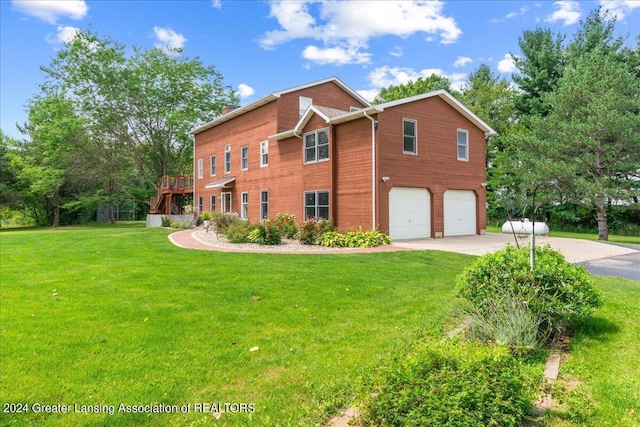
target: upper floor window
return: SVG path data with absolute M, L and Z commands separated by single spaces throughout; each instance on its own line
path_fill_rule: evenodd
M 457 160 L 468 161 L 468 130 L 458 129 L 457 132 Z
M 230 145 L 226 145 L 225 150 L 225 173 L 230 173 L 231 169 L 231 149 Z
M 301 96 L 299 98 L 299 117 L 303 117 L 302 116 L 305 112 L 312 104 L 312 98 L 309 98 Z
M 305 221 L 311 218 L 315 218 L 320 219 L 320 218 L 329 219 L 329 191 L 309 191 L 304 193 L 304 217 Z
M 245 146 L 241 147 L 241 170 L 247 170 L 248 168 L 249 163 L 248 156 L 248 146 Z
M 304 135 L 304 163 L 311 163 L 329 159 L 329 145 L 328 130 L 327 128 L 308 133 Z
M 203 178 L 203 159 L 198 159 L 197 166 L 197 171 L 198 177 L 199 179 Z
M 267 166 L 268 164 L 268 140 L 266 140 L 261 142 L 260 149 L 260 158 L 261 166 Z
M 417 123 L 415 120 L 407 119 L 403 119 L 403 153 L 408 154 L 417 154 Z
M 216 157 L 214 154 L 210 159 L 210 174 L 211 176 L 215 176 L 216 174 Z

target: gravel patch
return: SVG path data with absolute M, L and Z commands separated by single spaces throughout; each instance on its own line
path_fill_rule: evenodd
M 226 238 L 222 235 L 218 235 L 213 231 L 207 231 L 204 229 L 197 229 L 192 233 L 192 237 L 205 244 L 211 245 L 215 247 L 231 250 L 254 252 L 324 252 L 353 251 L 353 248 L 333 248 L 316 245 L 306 245 L 302 244 L 297 240 L 285 239 L 278 245 L 263 245 L 251 243 L 245 243 L 241 244 L 228 242 Z

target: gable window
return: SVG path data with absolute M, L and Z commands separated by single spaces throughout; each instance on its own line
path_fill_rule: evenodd
M 264 190 L 262 191 L 261 192 L 261 201 L 260 216 L 261 220 L 264 220 L 268 219 L 269 215 L 269 200 L 268 191 Z
M 231 169 L 231 149 L 230 145 L 226 145 L 225 150 L 225 173 L 230 173 Z
M 211 195 L 210 200 L 210 211 L 213 212 L 216 210 L 216 197 L 215 195 Z
M 329 159 L 329 148 L 328 129 L 325 128 L 320 130 L 304 134 L 304 143 L 305 145 L 304 150 L 305 152 L 304 163 L 312 163 Z
M 210 174 L 211 176 L 215 176 L 216 174 L 216 157 L 214 154 L 210 159 Z
M 241 218 L 244 219 L 248 219 L 248 193 L 246 192 L 242 192 L 241 195 Z
M 302 116 L 305 112 L 312 104 L 312 98 L 311 98 L 300 96 L 299 99 L 299 117 L 303 117 Z
M 457 159 L 463 161 L 468 161 L 468 130 L 458 129 L 457 132 Z
M 329 219 L 329 191 L 309 191 L 304 193 L 304 216 L 305 220 L 312 218 L 319 218 Z
M 266 140 L 261 142 L 260 149 L 261 167 L 267 166 L 268 164 L 268 140 Z
M 408 154 L 417 154 L 417 123 L 415 120 L 407 119 L 403 119 L 403 153 Z
M 198 159 L 197 166 L 197 170 L 198 178 L 201 179 L 203 178 L 203 159 Z
M 248 168 L 248 146 L 245 146 L 241 147 L 241 170 L 247 170 Z

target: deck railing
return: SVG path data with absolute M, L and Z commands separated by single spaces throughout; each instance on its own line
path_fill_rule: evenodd
M 150 204 L 152 210 L 157 207 L 158 202 L 162 199 L 163 194 L 172 193 L 184 193 L 192 190 L 193 186 L 194 180 L 192 175 L 163 175 L 160 180 L 155 197 L 151 197 Z

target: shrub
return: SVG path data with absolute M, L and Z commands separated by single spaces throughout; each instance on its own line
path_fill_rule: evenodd
M 298 229 L 296 218 L 293 214 L 285 213 L 280 213 L 270 220 L 269 221 L 273 223 L 274 226 L 278 228 L 283 238 L 292 239 L 297 235 Z
M 364 393 L 361 417 L 364 426 L 398 426 L 413 425 L 436 426 L 521 426 L 530 406 L 531 397 L 528 390 L 526 378 L 521 371 L 519 362 L 503 347 L 482 345 L 477 343 L 455 340 L 423 344 L 407 356 L 397 357 L 377 372 L 370 386 Z
M 250 223 L 246 221 L 239 220 L 239 221 L 229 225 L 223 233 L 224 235 L 230 243 L 248 243 L 251 241 L 249 236 L 252 231 L 256 229 L 256 225 Z
M 331 220 L 322 219 L 318 220 L 314 218 L 310 218 L 300 226 L 299 233 L 299 239 L 302 244 L 309 245 L 314 245 L 318 243 L 318 238 L 325 233 L 335 231 L 335 226 Z
M 172 223 L 171 217 L 163 216 L 161 218 L 161 226 L 164 227 L 171 227 Z
M 322 246 L 331 247 L 348 247 L 352 248 L 367 247 L 374 247 L 389 244 L 391 243 L 390 237 L 376 230 L 363 232 L 361 228 L 356 231 L 350 231 L 345 234 L 342 234 L 336 231 L 326 232 L 319 237 L 318 241 Z
M 263 245 L 277 245 L 281 243 L 282 237 L 280 230 L 275 224 L 270 221 L 266 221 L 262 224 L 258 224 L 255 229 L 250 232 L 248 236 L 249 241 L 253 243 L 257 243 Z
M 243 222 L 236 213 L 223 213 L 216 211 L 211 214 L 211 222 L 217 234 L 221 234 L 225 235 L 227 229 L 233 225 Z
M 493 296 L 515 295 L 521 298 L 533 312 L 552 323 L 550 327 L 562 320 L 568 320 L 572 317 L 591 313 L 594 308 L 602 304 L 600 295 L 595 289 L 590 275 L 583 266 L 574 266 L 565 260 L 563 255 L 547 246 L 536 249 L 536 267 L 534 271 L 529 270 L 529 249 L 525 247 L 517 249 L 509 245 L 504 249 L 478 258 L 468 267 L 458 279 L 456 287 L 460 296 L 468 300 L 480 313 L 490 313 L 494 308 L 490 303 Z

